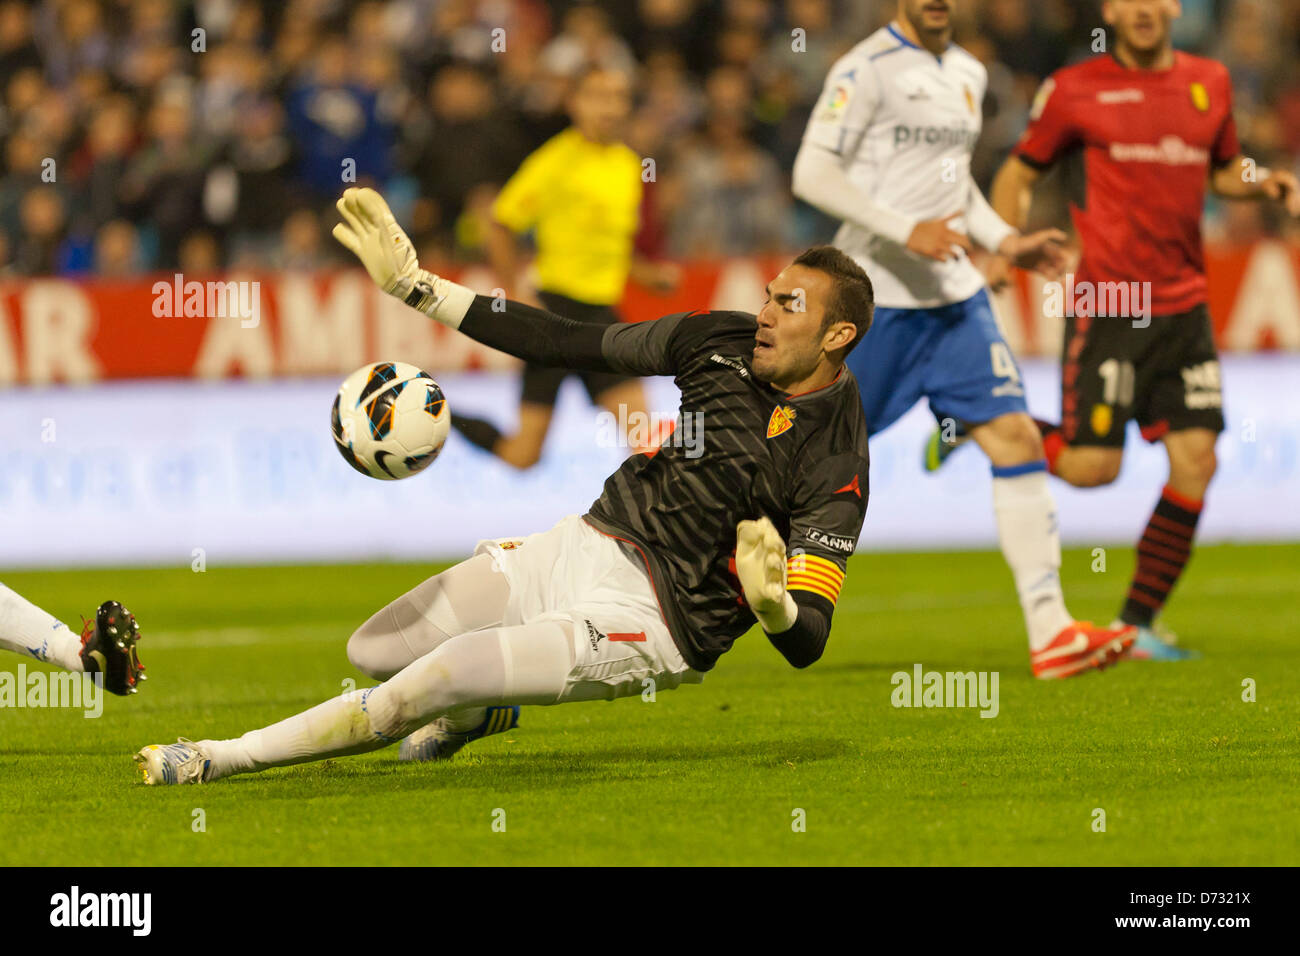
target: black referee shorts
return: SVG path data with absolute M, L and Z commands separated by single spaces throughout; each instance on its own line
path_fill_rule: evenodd
M 612 387 L 631 381 L 633 377 L 615 373 L 595 371 L 573 371 L 563 368 L 526 363 L 523 374 L 521 402 L 553 407 L 560 387 L 565 378 L 572 374 L 580 377 L 592 401 L 596 402 L 599 396 Z M 556 293 L 541 291 L 538 297 L 548 310 L 576 321 L 608 325 L 622 321 L 612 306 L 584 303 Z

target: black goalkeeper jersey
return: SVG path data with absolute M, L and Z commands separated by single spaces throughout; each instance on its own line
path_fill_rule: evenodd
M 843 582 L 847 558 L 854 550 L 863 524 L 868 496 L 868 438 L 856 381 L 846 368 L 829 386 L 792 396 L 754 378 L 751 368 L 757 322 L 754 315 L 740 312 L 703 312 L 667 316 L 656 321 L 610 326 L 603 333 L 599 351 L 612 370 L 639 375 L 673 375 L 682 395 L 678 431 L 686 431 L 684 420 L 700 426 L 687 444 L 670 437 L 656 453 L 632 455 L 611 477 L 585 517 L 596 529 L 621 539 L 646 562 L 668 628 L 688 665 L 707 671 L 756 620 L 745 602 L 735 568 L 736 528 L 739 521 L 768 516 L 787 543 L 787 586 L 798 605 L 819 609 L 829 622 Z

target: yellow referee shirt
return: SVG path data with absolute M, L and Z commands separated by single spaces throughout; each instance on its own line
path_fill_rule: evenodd
M 611 305 L 621 300 L 629 271 L 642 194 L 640 158 L 623 143 L 603 145 L 589 141 L 572 127 L 547 141 L 525 160 L 501 191 L 492 209 L 495 220 L 518 234 L 534 230 L 538 253 L 535 264 L 539 289 L 595 305 Z

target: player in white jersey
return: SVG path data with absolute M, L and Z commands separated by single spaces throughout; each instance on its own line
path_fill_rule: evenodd
M 925 396 L 938 420 L 966 430 L 992 463 L 994 507 L 1002 551 L 1014 575 L 1028 630 L 1033 672 L 1040 678 L 1064 677 L 1109 665 L 1128 651 L 1136 636 L 1134 628 L 1103 628 L 1073 619 L 1066 608 L 1059 578 L 1060 542 L 1041 438 L 1027 411 L 1019 369 L 998 328 L 982 275 L 969 258 L 973 242 L 1022 266 L 1058 276 L 1064 263 L 1059 229 L 1023 235 L 996 214 L 970 176 L 970 154 L 981 128 L 981 107 L 988 79 L 983 64 L 951 41 L 954 0 L 899 0 L 896 20 L 855 46 L 832 67 L 794 166 L 794 190 L 797 196 L 843 221 L 833 243 L 863 265 L 875 287 L 877 305 L 873 327 L 848 363 L 858 380 L 870 435 L 885 429 Z

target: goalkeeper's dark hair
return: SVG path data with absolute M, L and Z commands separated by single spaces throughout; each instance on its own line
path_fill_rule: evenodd
M 822 328 L 822 333 L 838 322 L 850 322 L 857 328 L 856 336 L 841 352 L 838 357 L 841 362 L 866 334 L 871 324 L 874 310 L 874 292 L 871 280 L 863 268 L 841 250 L 829 245 L 819 245 L 807 249 L 794 260 L 794 264 L 824 272 L 832 279 L 832 293 L 826 305 Z

